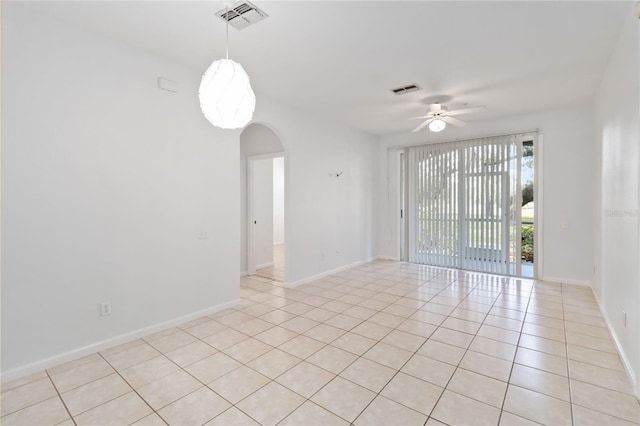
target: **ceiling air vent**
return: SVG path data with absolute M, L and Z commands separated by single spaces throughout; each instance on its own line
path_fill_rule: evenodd
M 421 90 L 421 88 L 415 84 L 410 84 L 412 85 L 409 85 L 397 88 L 391 89 L 391 92 L 397 95 L 403 94 L 415 91 Z
M 227 10 L 226 8 L 219 11 L 215 14 L 220 18 L 229 22 L 229 24 L 235 28 L 240 30 L 247 27 L 268 17 L 267 14 L 248 1 L 239 1 Z

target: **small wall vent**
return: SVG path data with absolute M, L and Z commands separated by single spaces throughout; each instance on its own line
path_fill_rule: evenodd
M 226 8 L 217 12 L 216 15 L 223 20 L 228 21 L 231 26 L 239 30 L 243 29 L 270 16 L 248 1 L 239 1 L 227 10 Z
M 405 86 L 401 87 L 392 89 L 390 89 L 391 92 L 397 95 L 403 94 L 415 91 L 421 90 L 421 88 L 415 84 Z

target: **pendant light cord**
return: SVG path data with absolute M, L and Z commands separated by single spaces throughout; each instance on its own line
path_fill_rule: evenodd
M 225 14 L 226 20 L 226 58 L 228 61 L 229 57 L 229 39 L 228 35 L 229 29 L 229 8 L 230 7 L 226 6 L 226 16 Z

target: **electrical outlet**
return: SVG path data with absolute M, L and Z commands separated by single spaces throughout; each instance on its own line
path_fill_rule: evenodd
M 100 316 L 106 316 L 111 315 L 112 312 L 110 303 L 101 303 L 100 306 Z
M 564 229 L 568 229 L 569 227 L 569 222 L 567 221 L 563 221 L 561 224 L 561 228 Z
M 208 234 L 206 230 L 199 230 L 197 234 L 197 239 L 208 239 Z
M 340 251 L 338 250 L 336 250 L 336 256 L 339 256 L 340 255 Z

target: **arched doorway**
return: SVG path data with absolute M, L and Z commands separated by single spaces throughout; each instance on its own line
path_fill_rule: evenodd
M 286 152 L 281 140 L 275 132 L 264 124 L 254 123 L 246 127 L 240 135 L 241 207 L 241 275 L 256 275 L 281 283 L 285 282 L 285 199 L 286 188 L 285 184 Z

